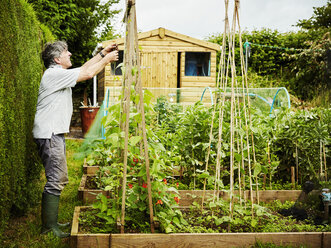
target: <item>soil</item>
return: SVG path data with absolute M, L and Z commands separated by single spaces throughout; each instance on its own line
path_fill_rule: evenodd
M 98 186 L 97 182 L 96 181 L 96 177 L 92 176 L 87 176 L 85 186 L 86 189 L 101 189 Z

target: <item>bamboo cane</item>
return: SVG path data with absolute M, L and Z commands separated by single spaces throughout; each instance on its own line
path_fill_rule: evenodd
M 230 43 L 229 44 L 229 48 L 231 48 L 231 53 L 229 53 L 229 56 L 232 52 L 231 69 L 231 103 L 230 110 L 231 114 L 230 119 L 230 217 L 234 216 L 233 215 L 233 201 L 234 179 L 234 127 L 234 110 L 235 100 L 234 87 L 236 75 L 235 66 L 235 41 L 236 19 L 236 15 L 239 1 L 235 1 L 235 9 L 233 15 L 232 29 L 231 34 L 232 38 Z
M 328 181 L 327 170 L 326 154 L 325 148 L 325 145 L 323 142 L 323 148 L 324 162 L 325 177 L 325 181 L 327 182 Z
M 124 152 L 123 157 L 124 155 L 123 169 L 122 192 L 122 197 L 121 218 L 121 233 L 124 233 L 125 217 L 126 182 L 127 168 L 128 146 L 129 126 L 130 104 L 130 99 L 132 79 L 131 68 L 132 70 L 132 61 L 130 58 L 133 52 L 132 35 L 132 23 L 129 19 L 132 17 L 131 6 L 129 6 L 129 1 L 127 1 L 127 15 L 125 20 L 127 24 L 126 29 L 127 31 L 125 47 L 126 47 L 125 66 L 126 70 L 125 70 L 124 93 L 123 104 L 124 120 L 125 120 L 123 125 L 125 134 L 124 147 Z
M 296 182 L 298 186 L 298 173 L 299 169 L 298 156 L 298 150 L 297 141 L 296 144 Z
M 295 171 L 294 166 L 291 166 L 291 178 L 292 190 L 294 190 L 295 186 Z
M 250 103 L 248 95 L 248 89 L 247 74 L 246 70 L 244 66 L 244 59 L 242 45 L 242 44 L 239 15 L 238 10 L 239 7 L 239 0 L 236 0 L 236 5 L 238 6 L 235 10 L 237 18 L 239 30 L 239 42 L 240 52 L 242 75 L 243 75 L 242 80 L 242 86 L 243 92 L 242 90 L 243 104 L 243 108 L 245 123 L 246 133 L 246 137 L 248 157 L 248 170 L 249 174 L 250 190 L 250 194 L 252 213 L 252 217 L 254 216 L 253 207 L 254 201 L 253 197 L 252 180 L 251 167 L 250 150 L 249 139 L 248 126 L 248 122 L 247 120 L 249 117 L 249 122 L 251 125 L 250 108 Z M 246 99 L 244 90 L 246 87 L 247 95 L 247 109 L 246 106 Z M 254 146 L 253 143 L 252 146 Z M 248 114 L 248 118 L 247 117 Z
M 323 153 L 322 149 L 323 151 L 322 141 L 320 141 L 320 179 L 323 180 Z
M 270 170 L 269 181 L 270 190 L 272 190 L 272 175 L 271 171 L 272 169 L 271 164 L 270 149 L 270 144 L 268 139 L 267 146 L 267 150 L 268 162 Z
M 225 20 L 223 38 L 222 45 L 221 56 L 219 64 L 219 70 L 216 87 L 219 88 L 220 85 L 222 86 L 220 88 L 224 88 L 224 74 L 223 67 L 225 63 L 226 36 L 228 24 L 228 0 L 225 0 Z M 218 201 L 219 195 L 219 184 L 216 182 L 219 182 L 220 178 L 220 152 L 222 132 L 222 126 L 221 124 L 223 120 L 223 113 L 219 115 L 219 137 L 217 147 L 217 155 L 215 173 L 215 177 L 214 192 L 213 203 L 215 200 L 216 191 L 216 187 L 218 188 L 217 199 Z M 211 140 L 212 138 L 213 125 L 216 112 L 216 106 L 217 104 L 215 103 L 213 111 L 212 120 L 209 138 L 209 145 L 207 154 L 206 158 L 206 162 L 205 171 L 209 170 L 208 169 L 208 165 L 210 153 Z M 206 178 L 204 181 L 203 193 L 202 198 L 201 209 L 203 209 L 204 203 L 206 184 Z M 223 105 L 224 107 L 224 104 L 225 98 L 223 93 L 222 103 L 220 109 L 220 113 Z
M 139 108 L 141 115 L 142 119 L 140 127 L 143 135 L 144 153 L 145 160 L 146 176 L 147 185 L 148 193 L 148 201 L 150 214 L 150 218 L 151 232 L 154 233 L 154 219 L 153 210 L 152 195 L 151 186 L 149 164 L 148 146 L 146 130 L 145 118 L 144 103 L 142 88 L 141 81 L 141 70 L 139 54 L 138 39 L 137 26 L 136 15 L 136 11 L 135 6 L 133 6 L 134 22 L 134 27 L 135 49 L 136 53 L 137 71 L 137 81 L 136 81 L 138 93 L 139 93 Z

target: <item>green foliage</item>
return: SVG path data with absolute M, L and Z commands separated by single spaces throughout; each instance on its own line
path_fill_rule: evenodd
M 326 5 L 321 7 L 313 7 L 314 11 L 314 13 L 312 17 L 308 19 L 299 20 L 297 24 L 297 26 L 302 28 L 303 29 L 315 32 L 315 31 L 323 29 L 322 33 L 326 32 L 330 29 L 331 25 L 331 1 L 329 0 L 328 0 Z
M 319 182 L 324 179 L 319 172 L 321 165 L 321 143 L 325 148 L 325 157 L 327 165 L 330 158 L 329 148 L 331 127 L 330 110 L 320 109 L 308 110 L 299 110 L 295 112 L 279 109 L 271 116 L 264 114 L 259 110 L 251 108 L 252 119 L 251 128 L 254 135 L 255 154 L 257 163 L 253 166 L 252 171 L 253 177 L 257 176 L 259 185 L 271 189 L 291 189 L 290 178 L 290 167 L 296 165 L 296 157 L 298 157 L 299 177 L 299 185 L 308 180 Z M 171 106 L 163 102 L 164 110 L 159 103 L 155 109 L 161 112 L 156 116 L 166 116 L 167 120 L 154 128 L 154 132 L 167 151 L 168 158 L 165 158 L 165 164 L 171 168 L 182 167 L 184 176 L 180 181 L 192 189 L 201 189 L 204 179 L 207 178 L 207 188 L 213 189 L 217 150 L 218 130 L 218 121 L 214 121 L 208 172 L 205 171 L 207 149 L 209 145 L 209 138 L 212 109 L 197 102 L 194 106 L 189 106 L 176 115 Z M 230 162 L 229 156 L 230 146 L 229 128 L 230 124 L 229 112 L 231 107 L 226 103 L 224 113 L 221 154 L 222 176 L 224 187 L 228 187 Z M 235 146 L 234 150 L 236 163 L 240 162 L 243 157 L 247 164 L 247 151 L 239 154 Z M 238 133 L 242 135 L 245 133 L 245 128 L 239 128 Z M 219 105 L 217 106 L 215 120 L 218 120 Z M 322 153 L 322 161 L 324 169 L 324 157 Z M 296 155 L 296 144 L 298 149 L 298 155 Z M 245 137 L 242 142 L 246 144 Z M 173 113 L 167 116 L 166 113 Z M 262 177 L 266 177 L 263 182 Z M 246 182 L 246 187 L 250 184 Z
M 277 245 L 273 243 L 265 243 L 258 241 L 254 244 L 255 245 L 250 247 L 253 248 L 309 248 L 305 245 L 300 245 L 299 247 L 295 245 L 296 246 L 290 245 Z
M 295 79 L 291 80 L 291 84 L 289 85 L 289 89 L 296 93 L 299 98 L 306 100 L 311 100 L 315 97 L 313 96 L 322 95 L 322 102 L 323 106 L 330 106 L 330 89 L 328 83 L 331 79 L 330 67 L 331 65 L 327 63 L 330 58 L 331 42 L 331 38 L 330 33 L 326 33 L 323 37 L 315 41 L 306 42 L 311 45 L 308 50 L 305 50 L 300 53 L 290 56 L 295 60 L 292 64 L 292 72 L 295 73 Z
M 26 212 L 27 208 L 36 203 L 39 197 L 39 192 L 40 188 L 36 187 L 39 183 L 41 167 L 38 161 L 34 141 L 33 143 L 32 131 L 34 116 L 39 84 L 42 72 L 42 65 L 39 53 L 40 54 L 42 43 L 45 39 L 42 34 L 47 32 L 47 38 L 51 36 L 47 28 L 42 32 L 33 10 L 31 6 L 24 1 L 5 0 L 1 2 L 0 13 L 0 45 L 1 47 L 0 54 L 0 154 L 0 234 L 2 232 L 11 213 L 20 214 Z
M 205 171 L 205 161 L 209 140 L 211 117 L 213 108 L 204 106 L 200 102 L 179 110 L 178 106 L 170 104 L 164 99 L 160 98 L 154 107 L 155 113 L 146 111 L 149 121 L 147 128 L 149 151 L 152 195 L 156 220 L 160 221 L 163 232 L 225 232 L 229 229 L 234 232 L 268 232 L 329 230 L 322 226 L 318 227 L 313 226 L 311 222 L 299 223 L 294 219 L 280 217 L 262 206 L 254 205 L 252 210 L 247 201 L 245 206 L 236 203 L 230 216 L 230 203 L 222 200 L 214 202 L 210 199 L 206 200 L 206 209 L 202 212 L 198 203 L 187 213 L 174 210 L 178 199 L 176 195 L 178 188 L 201 189 L 205 179 L 207 179 L 207 189 L 213 189 L 215 182 L 216 151 L 218 136 L 218 121 L 214 122 L 214 130 L 212 134 L 211 150 L 208 171 Z M 254 188 L 258 185 L 266 186 L 262 176 L 269 176 L 264 180 L 270 183 L 270 187 L 274 187 L 275 182 L 285 183 L 286 187 L 290 187 L 289 168 L 294 165 L 293 158 L 299 156 L 299 168 L 300 184 L 309 179 L 318 182 L 324 177 L 319 174 L 320 162 L 319 148 L 322 141 L 326 148 L 330 143 L 330 110 L 317 109 L 310 111 L 298 111 L 294 113 L 279 109 L 273 112 L 272 116 L 264 115 L 257 109 L 251 109 L 252 121 L 248 131 L 254 134 L 255 153 L 257 162 L 252 165 Z M 115 225 L 120 212 L 121 198 L 121 184 L 123 160 L 122 154 L 124 133 L 120 128 L 121 113 L 120 105 L 114 105 L 108 109 L 109 115 L 103 119 L 106 130 L 106 139 L 95 153 L 98 157 L 101 149 L 104 155 L 100 156 L 103 160 L 108 162 L 108 166 L 104 167 L 106 177 L 100 180 L 105 190 L 111 191 L 114 196 L 110 198 L 100 195 L 100 201 L 94 204 L 97 215 L 107 225 L 102 227 L 97 226 L 98 230 L 117 232 Z M 130 115 L 130 132 L 128 154 L 128 163 L 126 213 L 126 222 L 130 230 L 148 231 L 149 225 L 147 201 L 147 191 L 145 163 L 138 146 L 141 139 L 137 134 L 137 126 L 141 119 L 133 106 Z M 230 109 L 229 102 L 226 102 L 224 108 L 223 131 L 221 153 L 221 168 L 220 189 L 223 190 L 229 187 L 230 153 L 230 139 L 229 135 Z M 245 176 L 245 188 L 248 189 L 249 179 L 247 168 L 247 148 L 240 154 L 238 148 L 234 147 L 235 189 L 240 187 L 237 179 L 238 171 L 238 162 L 244 159 L 246 167 L 240 170 Z M 180 183 L 167 174 L 176 167 L 182 167 L 184 171 Z M 244 136 L 246 128 L 237 128 L 238 135 Z M 295 145 L 298 145 L 299 155 L 295 155 Z M 326 160 L 330 158 L 329 150 L 326 150 Z M 132 94 L 130 99 L 137 100 L 136 96 Z M 216 105 L 216 112 L 218 114 L 220 106 Z M 215 120 L 220 117 L 216 113 Z M 243 138 L 242 143 L 248 142 Z
M 249 75 L 253 75 L 249 81 L 251 87 L 261 87 L 255 81 L 254 74 L 261 75 L 272 81 L 272 86 L 287 87 L 292 94 L 301 99 L 307 101 L 312 101 L 317 106 L 329 106 L 330 102 L 330 90 L 328 84 L 331 75 L 330 70 L 330 50 L 331 44 L 330 33 L 331 21 L 330 23 L 331 9 L 331 2 L 329 0 L 325 6 L 314 8 L 314 13 L 312 17 L 305 20 L 300 20 L 296 25 L 302 29 L 297 32 L 280 33 L 276 30 L 267 29 L 255 30 L 251 32 L 242 32 L 242 39 L 243 43 L 246 41 L 250 43 L 250 55 L 247 59 L 247 63 Z M 235 55 L 237 70 L 240 73 L 240 50 L 238 33 L 236 34 L 235 43 Z M 209 41 L 222 45 L 222 39 L 223 35 L 214 35 L 209 38 Z M 217 57 L 219 61 L 220 52 Z
M 142 121 L 142 115 L 138 109 L 140 103 L 139 94 L 135 90 L 134 85 L 132 85 L 131 94 L 130 98 L 133 104 L 130 109 L 130 114 L 129 118 L 123 112 L 121 103 L 115 104 L 108 108 L 108 115 L 103 118 L 102 122 L 105 128 L 105 140 L 98 142 L 96 147 L 88 158 L 88 162 L 103 166 L 98 175 L 98 183 L 106 190 L 111 192 L 112 197 L 108 198 L 102 195 L 98 195 L 99 201 L 92 206 L 97 210 L 97 217 L 105 222 L 105 226 L 102 231 L 109 231 L 116 232 L 116 223 L 121 214 L 122 193 L 123 187 L 124 144 L 125 140 L 125 133 L 122 129 L 123 123 L 127 121 L 129 126 L 127 160 L 126 208 L 125 219 L 126 230 L 145 232 L 150 230 L 149 216 L 146 163 L 141 149 L 142 135 L 138 129 Z M 148 150 L 153 209 L 155 221 L 158 221 L 163 231 L 167 233 L 173 232 L 174 228 L 185 224 L 180 211 L 174 209 L 178 204 L 179 199 L 177 189 L 173 187 L 169 187 L 166 178 L 166 163 L 168 156 L 164 147 L 159 141 L 154 132 L 155 118 L 151 104 L 151 94 L 148 90 L 144 90 L 144 105 L 146 120 L 146 130 L 148 142 Z M 133 69 L 133 76 L 137 71 Z
M 272 151 L 280 158 L 280 167 L 277 176 L 280 180 L 289 181 L 290 177 L 290 167 L 296 165 L 296 157 L 298 158 L 299 170 L 299 183 L 303 183 L 307 180 L 312 180 L 318 182 L 320 177 L 319 172 L 321 161 L 321 144 L 326 147 L 326 162 L 328 163 L 330 157 L 328 148 L 330 144 L 331 122 L 331 113 L 330 109 L 324 109 L 318 108 L 310 111 L 300 110 L 293 112 L 285 112 L 281 113 L 275 117 L 273 134 L 274 136 L 271 146 Z M 322 153 L 322 160 L 324 165 L 324 156 Z M 298 150 L 298 154 L 296 154 L 296 146 Z
M 109 38 L 114 37 L 114 30 L 112 25 L 113 17 L 120 11 L 111 9 L 112 6 L 120 1 L 118 0 L 109 0 L 105 1 L 95 0 L 71 0 L 67 1 L 59 0 L 28 0 L 32 5 L 36 12 L 39 21 L 48 27 L 56 37 L 56 39 L 67 41 L 69 49 L 73 55 L 72 60 L 74 67 L 81 66 L 90 56 L 93 50 L 96 46 L 98 42 L 106 37 Z
M 266 29 L 262 29 L 260 30 L 255 30 L 251 32 L 242 32 L 242 42 L 248 41 L 247 42 L 251 43 L 250 48 L 251 52 L 248 58 L 248 70 L 264 76 L 272 76 L 276 75 L 279 77 L 286 73 L 291 62 L 289 55 L 291 55 L 296 52 L 287 48 L 303 49 L 309 47 L 304 42 L 307 38 L 306 32 L 296 32 L 281 33 L 276 30 Z M 236 33 L 235 42 L 235 55 L 237 70 L 239 72 L 241 71 L 240 66 L 241 65 L 240 58 L 239 36 Z M 209 41 L 222 45 L 222 35 L 214 35 L 209 38 Z
M 70 248 L 70 239 L 61 239 L 50 233 L 46 235 L 40 235 L 41 222 L 40 213 L 40 205 L 38 204 L 29 209 L 24 216 L 12 216 L 9 221 L 5 231 L 1 236 L 0 243 L 0 248 L 11 248 L 15 247 L 34 248 Z M 72 221 L 72 217 L 76 206 L 82 205 L 82 202 L 77 199 L 77 189 L 81 181 L 82 175 L 82 169 L 83 159 L 78 160 L 74 159 L 74 155 L 82 143 L 82 140 L 66 139 L 66 150 L 69 182 L 64 189 L 61 195 L 61 199 L 59 209 L 59 222 L 63 223 Z M 46 178 L 41 176 L 40 180 L 42 184 L 46 182 Z M 69 233 L 71 227 L 67 227 L 62 230 Z M 35 184 L 34 187 L 38 188 L 41 192 L 42 188 Z

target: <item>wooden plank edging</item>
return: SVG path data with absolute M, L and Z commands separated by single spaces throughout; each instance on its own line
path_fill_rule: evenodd
M 110 192 L 102 190 L 94 189 L 91 190 L 87 189 L 86 190 L 86 185 L 87 177 L 90 175 L 83 174 L 78 191 L 78 196 L 79 200 L 83 201 L 83 203 L 92 203 L 96 201 L 96 199 L 97 195 L 101 193 L 106 196 L 110 196 Z
M 70 242 L 71 248 L 107 248 L 111 247 L 132 248 L 148 247 L 163 248 L 188 247 L 193 248 L 216 247 L 248 247 L 254 244 L 258 241 L 265 243 L 269 243 L 271 242 L 278 245 L 291 245 L 293 246 L 306 245 L 312 248 L 328 248 L 331 244 L 331 232 L 312 232 L 268 233 L 187 233 L 165 234 L 79 234 L 78 230 L 79 222 L 78 224 L 80 210 L 87 207 L 77 207 L 75 208 Z
M 275 200 L 278 200 L 282 202 L 289 201 L 295 201 L 305 198 L 305 193 L 300 190 L 260 190 L 259 193 L 259 198 L 261 202 L 271 202 Z M 89 175 L 85 174 L 82 177 L 78 192 L 79 199 L 84 202 L 93 203 L 96 199 L 97 194 L 102 193 L 106 196 L 110 195 L 110 193 L 103 190 L 93 189 L 87 189 L 85 185 L 88 177 L 93 175 Z M 204 190 L 178 190 L 180 199 L 179 206 L 191 206 L 194 201 L 201 202 L 201 198 Z M 224 191 L 219 191 L 219 197 L 225 200 L 229 199 L 229 194 Z M 214 190 L 206 190 L 205 195 L 207 198 L 214 195 Z M 248 189 L 245 192 L 246 199 L 250 199 L 250 193 Z M 257 192 L 253 191 L 253 197 L 256 201 L 256 193 Z M 234 191 L 235 196 L 239 195 L 239 191 Z M 313 194 L 318 193 L 318 191 L 312 192 Z
M 99 171 L 100 167 L 98 166 L 90 166 L 84 163 L 83 168 L 83 174 L 92 175 L 94 175 Z

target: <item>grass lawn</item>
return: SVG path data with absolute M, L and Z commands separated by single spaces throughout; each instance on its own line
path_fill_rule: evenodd
M 40 211 L 40 203 L 38 205 L 28 211 L 26 215 L 22 217 L 12 218 L 10 222 L 7 230 L 4 234 L 4 240 L 0 247 L 7 248 L 69 248 L 69 238 L 63 239 L 62 240 L 54 236 L 50 232 L 46 235 L 40 235 L 41 226 Z M 61 195 L 59 211 L 59 222 L 67 222 L 72 220 L 72 218 L 75 206 L 79 206 L 83 204 L 78 199 L 78 188 L 81 180 L 83 159 L 74 159 L 74 155 L 78 149 L 83 140 L 66 139 L 67 157 L 69 184 L 64 189 Z M 41 176 L 42 182 L 40 186 L 40 200 L 45 180 L 44 171 Z M 68 227 L 63 231 L 70 232 L 70 228 Z

